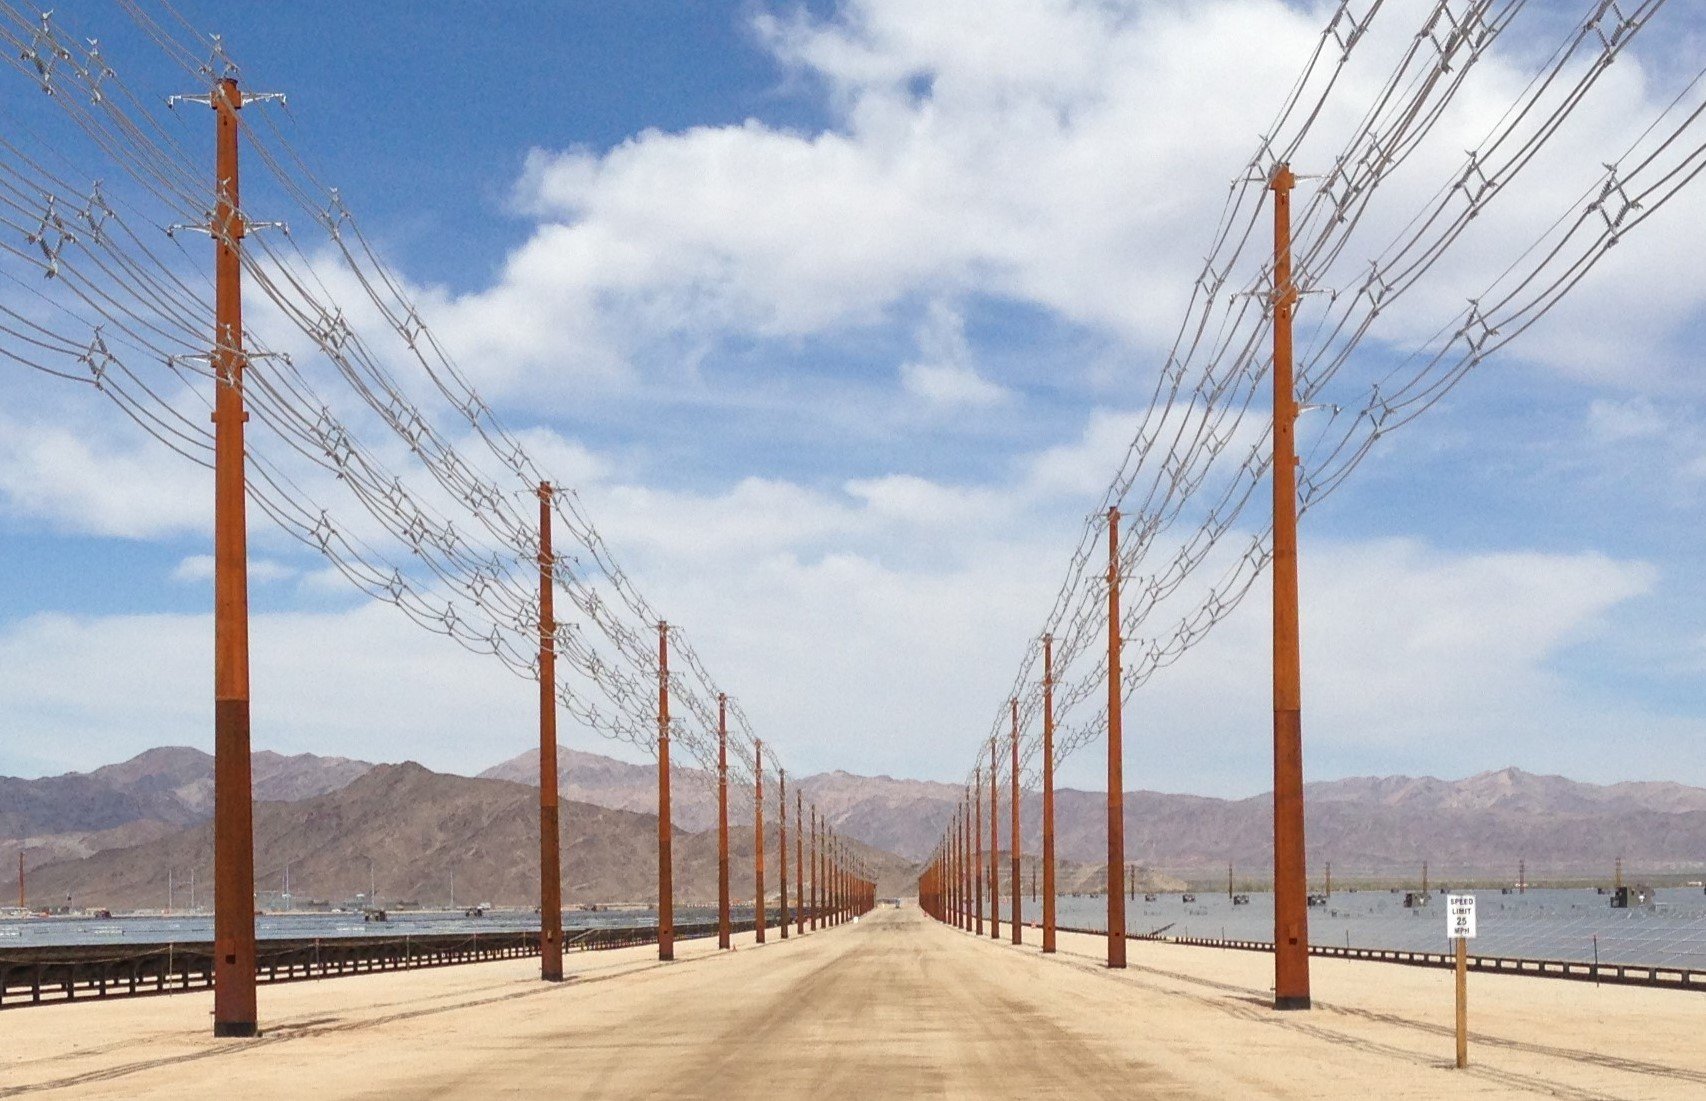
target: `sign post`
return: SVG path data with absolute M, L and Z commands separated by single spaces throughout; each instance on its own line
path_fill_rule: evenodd
M 1467 1067 L 1467 1003 L 1466 998 L 1467 940 L 1476 937 L 1476 899 L 1474 895 L 1454 894 L 1447 897 L 1448 936 L 1455 941 L 1456 1033 L 1456 1067 L 1460 1069 Z

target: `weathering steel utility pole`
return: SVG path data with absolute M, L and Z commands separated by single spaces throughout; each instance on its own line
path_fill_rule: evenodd
M 1014 945 L 1022 945 L 1021 884 L 1020 819 L 1020 785 L 1018 703 L 1016 698 L 1011 701 L 1012 713 L 1010 807 L 1010 885 L 1012 905 L 1011 914 L 1011 940 Z
M 562 912 L 555 667 L 554 572 L 551 521 L 551 486 L 541 481 L 539 488 L 539 733 L 541 922 L 541 978 L 554 983 L 563 979 L 562 950 Z
M 243 377 L 245 366 L 241 301 L 241 243 L 245 233 L 238 188 L 238 115 L 244 101 L 235 79 L 218 80 L 209 98 L 216 115 L 216 203 L 211 232 L 216 245 L 215 426 L 215 625 L 215 884 L 214 1035 L 221 1037 L 251 1037 L 257 1034 L 248 618 Z
M 1108 510 L 1109 559 L 1107 580 L 1108 594 L 1107 817 L 1108 841 L 1107 888 L 1107 967 L 1123 969 L 1126 965 L 1126 914 L 1121 882 L 1124 860 L 1121 634 L 1119 548 L 1119 512 L 1116 506 Z
M 975 920 L 975 931 L 978 936 L 983 936 L 985 929 L 983 907 L 983 837 L 982 814 L 982 779 L 981 768 L 974 769 L 974 842 L 973 873 Z
M 718 941 L 719 949 L 729 949 L 731 945 L 729 845 L 727 766 L 727 726 L 726 721 L 727 695 L 719 692 L 718 701 Z
M 765 855 L 763 809 L 762 741 L 755 739 L 754 774 L 754 796 L 755 830 L 754 853 L 755 888 L 755 942 L 763 945 L 766 941 L 766 919 L 765 904 L 766 900 L 764 859 Z
M 1043 798 L 1042 846 L 1043 850 L 1042 952 L 1053 954 L 1056 950 L 1056 888 L 1054 794 L 1054 726 L 1053 703 L 1052 635 L 1044 635 L 1043 642 L 1044 649 L 1042 778 Z
M 669 740 L 668 625 L 661 620 L 658 625 L 659 642 L 658 690 L 658 870 L 657 932 L 658 958 L 662 961 L 673 960 L 673 925 L 672 839 L 671 830 Z
M 999 872 L 998 850 L 999 846 L 998 779 L 998 751 L 996 738 L 992 736 L 990 740 L 990 854 L 989 877 L 990 907 L 990 935 L 992 939 L 1000 939 Z
M 778 767 L 778 862 L 779 884 L 779 932 L 781 939 L 788 939 L 790 935 L 787 848 L 788 842 L 786 804 L 786 770 Z
M 797 935 L 803 935 L 806 930 L 806 901 L 805 882 L 807 871 L 804 860 L 803 793 L 796 789 L 795 837 L 796 875 L 797 887 L 796 926 L 795 931 Z
M 1288 165 L 1277 165 L 1268 184 L 1273 193 L 1274 232 L 1273 349 L 1273 735 L 1274 793 L 1275 1009 L 1310 1009 L 1310 991 L 1301 722 L 1296 465 L 1295 427 L 1298 413 L 1293 372 L 1292 326 L 1297 293 L 1292 274 L 1290 231 L 1290 195 L 1296 179 Z

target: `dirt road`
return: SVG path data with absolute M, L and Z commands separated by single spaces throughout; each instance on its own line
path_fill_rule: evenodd
M 1056 957 L 946 929 L 910 909 L 879 911 L 855 925 L 720 954 L 707 941 L 682 944 L 677 962 L 658 965 L 647 949 L 570 956 L 571 982 L 543 986 L 526 960 L 262 988 L 263 1038 L 218 1042 L 205 1035 L 210 999 L 200 994 L 0 1013 L 0 1097 L 443 1098 L 553 1095 L 595 1098 L 747 1098 L 776 1092 L 815 1097 L 1363 1097 L 1418 1087 L 1474 1096 L 1650 1097 L 1706 1095 L 1706 1056 L 1700 1051 L 1706 996 L 1666 991 L 1615 991 L 1595 1002 L 1570 982 L 1504 979 L 1482 984 L 1488 1017 L 1506 1034 L 1479 1037 L 1471 1070 L 1450 1070 L 1449 1001 L 1435 1005 L 1436 975 L 1379 963 L 1319 969 L 1320 1008 L 1310 1014 L 1276 1014 L 1267 1008 L 1263 956 L 1134 944 L 1132 970 L 1114 974 L 1099 966 L 1097 940 L 1064 936 Z M 1608 1012 L 1623 1018 L 1603 1035 L 1623 1048 L 1612 1057 L 1570 1029 L 1589 1029 Z M 1542 1019 L 1547 1005 L 1561 1005 L 1563 1026 Z M 1534 1025 L 1502 1002 L 1526 1000 Z

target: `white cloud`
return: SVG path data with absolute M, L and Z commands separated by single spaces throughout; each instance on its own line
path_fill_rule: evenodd
M 12 512 L 45 519 L 57 530 L 138 539 L 211 530 L 212 474 L 134 431 L 110 410 L 118 426 L 99 433 L 66 422 L 69 418 L 27 423 L 0 417 L 0 498 Z
M 1617 647 L 1608 620 L 1614 610 L 1653 591 L 1659 576 L 1650 564 L 1591 553 L 1448 552 L 1413 538 L 1323 542 L 1305 539 L 1302 558 L 1302 626 L 1306 763 L 1313 777 L 1407 770 L 1459 775 L 1513 763 L 1599 781 L 1667 774 L 1699 783 L 1706 773 L 1678 773 L 1663 762 L 1687 756 L 1686 744 L 1706 732 L 1706 723 L 1652 709 L 1635 693 L 1579 682 L 1560 664 L 1575 646 L 1608 653 Z M 1181 662 L 1158 675 L 1131 705 L 1140 731 L 1128 751 L 1151 762 L 1140 784 L 1200 788 L 1202 776 L 1218 774 L 1250 793 L 1266 786 L 1262 770 L 1237 762 L 1262 762 L 1271 730 L 1269 592 L 1265 574 L 1242 607 Z M 1613 758 L 1603 752 L 1606 737 L 1616 730 L 1636 734 Z
M 642 132 L 602 154 L 582 147 L 531 152 L 514 205 L 540 222 L 489 289 L 434 304 L 453 345 L 500 392 L 630 384 L 649 376 L 672 377 L 723 339 L 782 341 L 882 322 L 910 299 L 978 296 L 1027 304 L 1151 354 L 1170 345 L 1232 178 L 1239 174 L 1320 36 L 1327 9 L 1261 0 L 1226 0 L 1183 6 L 1025 0 L 848 0 L 829 18 L 761 11 L 754 20 L 761 42 L 809 88 L 828 92 L 833 124 L 809 134 L 749 120 L 739 125 Z M 1652 63 L 1630 53 L 1608 71 L 1550 148 L 1474 222 L 1456 251 L 1375 328 L 1375 339 L 1405 344 L 1430 335 L 1600 178 L 1600 164 L 1625 150 L 1630 119 L 1650 119 L 1669 92 L 1652 78 L 1671 57 L 1658 41 Z M 1686 265 L 1706 242 L 1693 227 L 1706 198 L 1686 198 L 1664 216 L 1668 230 L 1634 235 L 1582 289 L 1618 309 L 1555 313 L 1525 341 L 1526 353 L 1573 372 L 1627 380 L 1663 367 L 1643 362 L 1706 305 Z M 1389 180 L 1339 269 L 1310 271 L 1323 287 L 1355 284 L 1370 258 L 1461 173 L 1465 149 L 1482 141 L 1527 83 L 1536 60 L 1527 44 L 1510 39 L 1487 52 L 1438 127 Z M 1347 142 L 1431 3 L 1386 4 L 1300 157 L 1323 171 Z M 904 393 L 945 404 L 989 405 L 1002 382 L 970 372 L 964 360 L 926 356 L 901 371 Z
M 905 390 L 933 406 L 949 408 L 956 407 L 985 407 L 999 403 L 1009 395 L 1005 389 L 981 377 L 972 368 L 956 363 L 914 363 L 901 365 L 901 379 Z
M 183 558 L 173 570 L 172 579 L 181 582 L 209 582 L 214 578 L 215 561 L 212 555 L 193 555 Z M 295 568 L 284 563 L 264 558 L 250 558 L 247 564 L 247 573 L 250 581 L 262 583 L 285 580 L 295 577 L 299 571 Z
M 955 775 L 1008 685 L 1018 644 L 1034 629 L 1057 580 L 1060 552 L 1047 527 L 1031 540 L 1007 534 L 1027 516 L 1008 490 L 991 490 L 1019 520 L 982 530 L 945 508 L 849 510 L 842 522 L 875 549 L 807 555 L 809 530 L 774 536 L 767 550 L 744 557 L 722 533 L 702 529 L 712 503 L 668 514 L 677 537 L 656 539 L 638 581 L 670 612 L 794 770 L 837 767 L 915 775 Z M 1663 774 L 1701 782 L 1681 767 L 1700 725 L 1648 710 L 1638 698 L 1573 684 L 1556 664 L 1574 646 L 1606 646 L 1606 615 L 1653 587 L 1652 567 L 1593 554 L 1449 553 L 1412 539 L 1310 544 L 1304 559 L 1305 712 L 1311 776 L 1398 766 L 1460 772 L 1514 762 L 1594 778 Z M 415 757 L 441 768 L 476 770 L 527 745 L 533 696 L 494 660 L 469 654 L 380 605 L 345 612 L 256 615 L 253 630 L 257 745 L 386 759 Z M 205 694 L 210 624 L 208 616 L 38 616 L 0 629 L 0 713 L 48 759 L 80 768 L 166 741 L 201 743 L 211 717 Z M 1268 690 L 1265 590 L 1259 586 L 1242 608 L 1184 660 L 1139 691 L 1127 714 L 1133 784 L 1149 787 L 1257 791 L 1264 785 Z M 1068 762 L 1062 782 L 1095 784 L 1101 751 L 1092 745 Z M 911 540 L 942 540 L 952 531 L 956 552 L 930 559 L 885 551 Z M 1600 749 L 1605 730 L 1641 731 L 1639 741 L 1610 763 Z M 593 750 L 628 752 L 565 724 L 565 739 Z M 733 532 L 763 518 L 750 511 L 721 513 L 720 528 Z M 86 669 L 103 669 L 103 691 L 87 692 Z
M 936 302 L 931 305 L 926 322 L 919 329 L 917 337 L 921 359 L 901 365 L 900 372 L 903 388 L 929 405 L 946 410 L 962 407 L 976 408 L 996 405 L 1011 396 L 1006 389 L 981 377 L 971 362 L 971 353 L 965 334 L 963 316 L 944 303 Z
M 1672 429 L 1670 422 L 1651 400 L 1643 398 L 1633 398 L 1625 400 L 1596 399 L 1590 403 L 1588 414 L 1588 430 L 1597 441 L 1613 444 L 1627 441 L 1649 439 L 1663 435 Z
M 1261 0 L 1131 6 L 1061 0 L 850 0 L 832 17 L 760 15 L 756 26 L 777 57 L 830 97 L 831 125 L 809 134 L 762 123 L 642 132 L 606 152 L 534 150 L 514 199 L 538 223 L 489 286 L 468 294 L 417 288 L 421 309 L 491 399 L 531 423 L 613 391 L 645 399 L 633 420 L 600 422 L 600 434 L 646 448 L 660 435 L 740 472 L 750 453 L 713 418 L 657 423 L 655 405 L 680 398 L 720 340 L 759 348 L 730 401 L 749 401 L 811 337 L 853 345 L 873 331 L 902 346 L 919 304 L 928 304 L 914 353 L 873 358 L 894 422 L 916 429 L 911 412 L 1021 416 L 1020 388 L 998 368 L 1027 354 L 1023 333 L 1000 359 L 967 341 L 963 312 L 993 302 L 1117 347 L 1120 367 L 1092 380 L 1131 409 L 1094 408 L 1070 377 L 1058 383 L 1078 438 L 1038 432 L 994 455 L 980 479 L 944 479 L 903 447 L 863 468 L 823 449 L 751 475 L 651 476 L 619 448 L 598 452 L 547 424 L 520 433 L 544 468 L 576 487 L 640 587 L 686 629 L 783 754 L 805 766 L 954 774 L 1008 685 L 1017 653 L 1053 598 L 1072 535 L 1125 454 L 1151 391 L 1153 353 L 1169 344 L 1226 190 L 1317 37 L 1326 9 Z M 1312 544 L 1305 552 L 1306 723 L 1313 767 L 1414 760 L 1536 764 L 1591 775 L 1607 729 L 1652 732 L 1618 767 L 1695 760 L 1696 725 L 1646 708 L 1633 690 L 1574 682 L 1558 668 L 1573 646 L 1605 646 L 1604 619 L 1659 583 L 1634 555 L 1451 552 L 1425 540 Z M 479 768 L 527 744 L 532 699 L 524 683 L 383 607 L 258 617 L 255 623 L 257 744 Z M 38 616 L 0 626 L 0 710 L 7 725 L 82 766 L 208 729 L 206 617 Z M 132 434 L 111 439 L 51 420 L 0 424 L 0 490 L 9 510 L 76 532 L 149 539 L 208 528 L 207 474 Z M 1260 589 L 1235 618 L 1138 696 L 1131 721 L 1135 784 L 1259 789 L 1267 718 L 1265 620 Z M 1575 375 L 1638 391 L 1664 375 L 1659 350 L 1699 314 L 1700 206 L 1685 204 L 1620 248 L 1579 294 L 1596 308 L 1558 314 L 1529 338 L 1530 355 Z M 1404 310 L 1387 315 L 1380 335 L 1399 344 L 1424 333 L 1575 192 L 1596 151 L 1653 106 L 1645 68 L 1633 56 L 1615 66 L 1596 103 Z M 1520 85 L 1525 73 L 1500 47 L 1369 224 L 1394 233 Z M 1684 418 L 1640 396 L 1596 403 L 1586 428 L 1600 443 L 1651 443 Z M 363 333 L 380 324 L 351 278 L 322 256 L 315 269 Z M 1355 70 L 1323 130 L 1343 135 L 1372 96 L 1371 72 Z M 1157 440 L 1201 429 L 1202 408 L 1181 398 L 1158 413 Z M 387 432 L 363 433 L 398 472 L 416 470 L 406 448 Z M 865 400 L 844 377 L 828 379 L 825 419 Z M 1260 436 L 1260 412 L 1225 428 L 1235 456 Z M 1382 26 L 1415 23 L 1423 0 L 1387 3 Z M 349 587 L 323 570 L 300 580 L 305 597 Z M 361 429 L 373 426 L 348 396 L 334 405 Z M 422 496 L 448 514 L 461 507 L 425 482 Z M 1093 753 L 1074 762 L 1079 783 L 1096 783 Z M 1324 142 L 1305 151 L 1318 171 L 1336 150 Z M 373 526 L 352 510 L 339 518 L 365 538 Z M 106 670 L 103 692 L 87 692 L 86 669 Z M 191 557 L 176 572 L 193 581 L 207 566 Z
M 389 606 L 369 605 L 346 613 L 255 614 L 251 622 L 252 709 L 255 747 L 389 760 L 416 759 L 448 769 L 494 763 L 524 749 L 536 735 L 536 692 L 493 660 L 465 652 L 446 639 L 422 631 Z M 161 744 L 212 745 L 212 631 L 210 615 L 48 615 L 32 616 L 0 627 L 0 703 L 6 740 L 29 739 L 37 756 L 60 768 L 88 768 Z M 90 691 L 89 670 L 99 670 L 99 691 Z

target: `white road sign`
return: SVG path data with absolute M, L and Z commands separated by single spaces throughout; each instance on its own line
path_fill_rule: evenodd
M 1471 939 L 1476 938 L 1476 895 L 1447 895 L 1448 937 Z

